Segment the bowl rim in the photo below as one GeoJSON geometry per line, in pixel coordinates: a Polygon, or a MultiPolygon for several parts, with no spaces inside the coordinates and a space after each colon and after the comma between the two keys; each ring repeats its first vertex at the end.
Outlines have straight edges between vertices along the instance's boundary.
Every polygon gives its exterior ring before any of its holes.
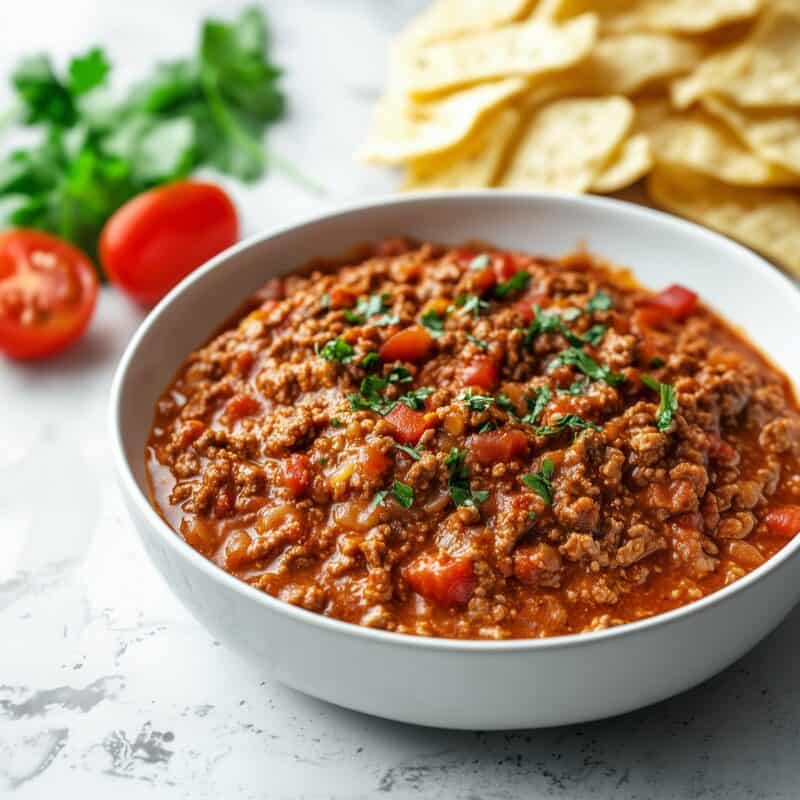
{"type": "MultiPolygon", "coordinates": [[[[632,636],[675,624],[706,611],[747,590],[779,569],[800,551],[800,534],[796,536],[777,553],[739,580],[700,599],[663,613],[604,629],[548,637],[493,640],[433,637],[382,630],[344,621],[295,606],[257,589],[227,572],[187,544],[160,516],[136,481],[123,446],[121,410],[123,389],[127,373],[136,356],[141,342],[157,319],[167,312],[174,299],[190,286],[201,281],[207,274],[252,248],[283,234],[379,207],[448,201],[458,202],[479,200],[491,203],[501,200],[536,201],[563,205],[565,209],[576,206],[596,209],[603,213],[625,216],[690,234],[704,244],[728,251],[732,258],[746,261],[762,280],[773,283],[800,312],[800,289],[785,275],[752,250],[716,232],[695,223],[661,211],[614,198],[556,192],[532,192],[496,189],[416,192],[399,195],[384,195],[319,211],[296,221],[271,227],[248,237],[215,256],[176,285],[146,316],[127,345],[114,373],[109,395],[108,422],[114,463],[119,487],[168,547],[216,583],[299,623],[318,627],[330,633],[370,640],[376,644],[429,650],[491,654],[528,652],[589,646],[614,639],[632,636]]],[[[139,537],[145,538],[135,523],[139,537]]]]}

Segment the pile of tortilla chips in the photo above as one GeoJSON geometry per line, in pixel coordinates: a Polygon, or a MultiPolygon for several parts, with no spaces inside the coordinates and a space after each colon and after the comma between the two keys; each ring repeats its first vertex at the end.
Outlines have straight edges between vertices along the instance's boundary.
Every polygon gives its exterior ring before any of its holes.
{"type": "Polygon", "coordinates": [[[435,0],[401,35],[392,49],[388,89],[377,105],[364,156],[372,162],[405,166],[405,189],[455,189],[485,187],[608,193],[619,191],[647,176],[646,189],[652,203],[720,230],[761,251],[800,275],[800,0],[435,0]]]}

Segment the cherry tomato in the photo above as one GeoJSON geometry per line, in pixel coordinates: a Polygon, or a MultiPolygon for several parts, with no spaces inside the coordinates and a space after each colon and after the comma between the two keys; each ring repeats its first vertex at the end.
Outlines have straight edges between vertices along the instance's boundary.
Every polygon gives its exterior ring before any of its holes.
{"type": "Polygon", "coordinates": [[[477,581],[474,575],[472,561],[465,557],[454,557],[447,554],[434,555],[430,554],[423,554],[410,563],[403,572],[404,577],[412,589],[429,601],[441,606],[452,606],[466,604],[473,593],[477,581]]]}
{"type": "Polygon", "coordinates": [[[698,294],[682,286],[674,284],[654,295],[638,302],[640,307],[637,312],[637,321],[647,326],[659,327],[668,321],[682,321],[696,310],[698,302],[698,294]]]}
{"type": "Polygon", "coordinates": [[[415,325],[393,334],[380,348],[379,355],[385,361],[404,361],[416,363],[426,360],[434,345],[434,340],[430,333],[423,327],[415,325]]]}
{"type": "Polygon", "coordinates": [[[385,420],[393,427],[395,438],[402,444],[416,445],[423,433],[429,426],[424,412],[413,410],[403,403],[399,401],[390,412],[386,415],[385,420]]]}
{"type": "Polygon", "coordinates": [[[88,326],[96,303],[98,282],[94,268],[86,255],[71,245],[51,235],[35,230],[17,229],[0,233],[0,351],[16,359],[36,359],[56,354],[74,343],[88,326]]]}
{"type": "Polygon", "coordinates": [[[145,306],[153,305],[187,275],[208,260],[238,240],[238,220],[234,205],[222,189],[212,184],[186,180],[165,185],[140,194],[118,209],[107,222],[101,235],[99,252],[103,266],[110,280],[133,299],[145,306]]]}

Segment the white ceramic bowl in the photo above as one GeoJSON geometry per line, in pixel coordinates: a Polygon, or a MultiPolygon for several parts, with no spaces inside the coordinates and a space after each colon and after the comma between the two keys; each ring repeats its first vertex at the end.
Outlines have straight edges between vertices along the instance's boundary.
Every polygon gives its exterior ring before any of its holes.
{"type": "Polygon", "coordinates": [[[411,637],[347,624],[288,605],[231,577],[184,543],[155,512],[147,498],[143,454],[156,400],[188,353],[204,342],[244,299],[268,279],[287,272],[317,256],[337,255],[364,241],[400,235],[451,244],[474,238],[535,253],[561,254],[581,244],[633,270],[642,282],[657,289],[675,281],[691,287],[733,322],[741,326],[796,382],[800,377],[800,350],[795,342],[800,295],[789,281],[751,252],[707,230],[654,211],[606,199],[493,191],[405,196],[369,202],[252,238],[218,256],[172,291],[144,321],[121,360],[111,391],[111,429],[115,464],[130,513],[152,561],[187,608],[215,636],[293,688],[346,707],[397,720],[433,726],[484,730],[558,725],[615,715],[669,697],[710,677],[742,655],[777,625],[800,597],[800,536],[743,580],[694,604],[647,620],[602,631],[541,640],[465,641],[411,637]]]}

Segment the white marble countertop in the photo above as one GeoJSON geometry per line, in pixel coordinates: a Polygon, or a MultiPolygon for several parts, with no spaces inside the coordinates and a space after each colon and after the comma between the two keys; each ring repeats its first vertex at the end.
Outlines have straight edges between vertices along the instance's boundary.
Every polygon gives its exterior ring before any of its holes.
{"type": "MultiPolygon", "coordinates": [[[[356,798],[389,795],[398,798],[612,798],[797,799],[800,729],[800,609],[747,657],[704,686],[654,707],[606,722],[540,731],[489,734],[427,730],[378,720],[312,700],[276,684],[218,644],[181,607],[148,562],[125,513],[113,479],[105,431],[107,394],[114,365],[142,315],[115,293],[105,289],[88,336],[76,350],[45,366],[22,367],[0,362],[0,766],[0,796],[87,798],[190,798],[356,798]]],[[[273,0],[269,5],[278,62],[284,66],[292,116],[270,136],[275,151],[295,161],[330,190],[324,199],[306,193],[275,173],[254,190],[231,185],[242,210],[246,231],[299,218],[331,204],[391,190],[394,176],[355,164],[353,156],[381,84],[387,38],[422,4],[421,0],[273,0]]],[[[24,53],[44,48],[63,57],[94,42],[108,46],[122,80],[143,73],[154,60],[189,50],[204,14],[231,14],[237,3],[184,0],[97,3],[93,0],[1,0],[0,76],[24,53]]]]}

